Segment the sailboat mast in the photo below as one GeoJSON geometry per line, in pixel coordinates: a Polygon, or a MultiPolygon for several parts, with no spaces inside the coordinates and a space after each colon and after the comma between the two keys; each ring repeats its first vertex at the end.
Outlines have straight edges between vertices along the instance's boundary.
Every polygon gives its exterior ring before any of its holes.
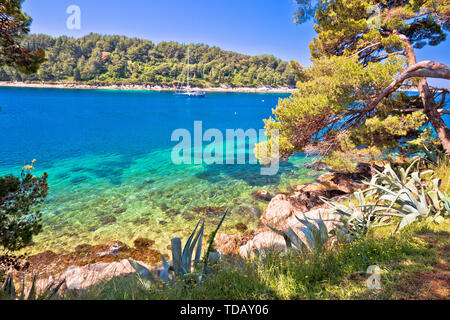
{"type": "Polygon", "coordinates": [[[187,73],[187,85],[188,89],[190,87],[189,82],[190,65],[190,48],[188,48],[188,58],[187,73]]]}

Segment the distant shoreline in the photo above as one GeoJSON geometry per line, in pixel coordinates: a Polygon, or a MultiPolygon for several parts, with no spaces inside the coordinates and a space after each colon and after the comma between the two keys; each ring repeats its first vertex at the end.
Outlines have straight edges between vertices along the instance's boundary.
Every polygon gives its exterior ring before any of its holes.
{"type": "MultiPolygon", "coordinates": [[[[0,81],[0,87],[11,87],[34,88],[44,88],[67,89],[75,89],[98,90],[124,90],[147,91],[176,91],[176,88],[145,85],[111,85],[107,86],[95,85],[88,85],[68,83],[59,84],[39,83],[11,82],[0,81]]],[[[208,88],[192,88],[194,89],[209,92],[219,92],[264,93],[293,93],[296,89],[284,88],[271,88],[267,87],[255,88],[245,88],[217,87],[212,87],[208,88]]]]}

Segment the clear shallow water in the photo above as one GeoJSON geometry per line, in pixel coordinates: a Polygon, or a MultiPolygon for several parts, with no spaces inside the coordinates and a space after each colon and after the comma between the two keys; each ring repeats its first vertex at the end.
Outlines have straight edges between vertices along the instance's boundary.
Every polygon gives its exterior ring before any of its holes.
{"type": "MultiPolygon", "coordinates": [[[[260,176],[260,165],[174,165],[170,158],[172,149],[178,142],[171,142],[171,133],[178,128],[185,128],[193,132],[193,121],[203,121],[203,129],[216,128],[225,133],[225,129],[263,129],[262,119],[269,117],[278,100],[289,95],[272,94],[210,93],[203,99],[177,97],[169,92],[45,89],[16,88],[0,88],[0,175],[12,173],[19,174],[22,166],[37,158],[35,174],[49,173],[50,194],[42,209],[44,216],[44,232],[36,237],[32,252],[47,250],[69,250],[82,243],[95,244],[117,239],[129,244],[138,237],[152,238],[163,252],[174,236],[186,238],[200,218],[206,214],[197,212],[196,207],[229,207],[233,212],[226,221],[225,228],[232,233],[237,222],[245,223],[250,228],[255,228],[267,203],[256,200],[250,195],[253,191],[265,189],[272,192],[285,189],[290,185],[309,182],[318,176],[303,167],[304,157],[295,157],[281,166],[277,176],[260,176]]],[[[221,217],[212,213],[206,218],[209,233],[221,217]]]]}

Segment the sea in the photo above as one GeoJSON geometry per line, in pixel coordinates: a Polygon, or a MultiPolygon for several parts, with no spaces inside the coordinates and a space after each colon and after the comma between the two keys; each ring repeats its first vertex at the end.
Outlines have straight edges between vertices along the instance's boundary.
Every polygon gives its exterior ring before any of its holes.
{"type": "MultiPolygon", "coordinates": [[[[33,175],[48,173],[50,190],[47,198],[41,206],[43,229],[26,252],[34,253],[50,250],[57,252],[69,251],[81,244],[96,244],[119,240],[131,246],[137,237],[155,240],[155,247],[165,254],[171,238],[180,237],[186,241],[196,224],[204,218],[207,234],[214,230],[225,210],[230,210],[221,232],[233,233],[257,228],[261,215],[269,203],[252,196],[253,192],[263,190],[270,193],[287,191],[291,185],[311,182],[321,174],[305,167],[304,163],[311,160],[302,155],[298,155],[281,164],[277,174],[269,176],[261,174],[262,165],[250,161],[254,141],[247,139],[236,141],[234,150],[223,148],[224,158],[244,153],[247,160],[244,164],[190,163],[176,164],[173,160],[173,150],[180,142],[172,137],[177,128],[192,134],[192,155],[195,145],[194,122],[201,122],[202,133],[212,128],[226,136],[226,130],[259,130],[264,128],[263,120],[270,117],[279,100],[287,98],[290,94],[260,93],[208,93],[205,98],[189,98],[177,96],[172,92],[29,88],[0,87],[0,176],[10,174],[19,175],[23,166],[36,159],[33,175]]],[[[199,148],[206,148],[210,142],[205,141],[199,148]]],[[[263,141],[264,137],[259,136],[258,141],[263,141]]]]}

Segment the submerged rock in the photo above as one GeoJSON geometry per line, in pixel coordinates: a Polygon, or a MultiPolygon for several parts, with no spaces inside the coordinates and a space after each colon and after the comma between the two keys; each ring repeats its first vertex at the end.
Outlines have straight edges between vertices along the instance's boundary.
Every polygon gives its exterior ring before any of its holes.
{"type": "Polygon", "coordinates": [[[207,207],[195,207],[191,210],[197,213],[205,214],[207,216],[216,216],[223,215],[225,212],[225,208],[223,207],[205,206],[207,207]]]}
{"type": "Polygon", "coordinates": [[[270,201],[274,196],[268,192],[264,190],[259,190],[261,191],[256,191],[252,193],[252,196],[256,198],[257,199],[265,201],[270,201]]]}
{"type": "Polygon", "coordinates": [[[116,208],[115,210],[114,208],[112,212],[118,214],[126,212],[128,210],[125,208],[116,208]]]}
{"type": "Polygon", "coordinates": [[[112,216],[104,216],[100,218],[100,222],[104,225],[111,224],[117,222],[117,218],[116,217],[111,215],[112,216]]]}
{"type": "Polygon", "coordinates": [[[319,161],[311,163],[305,163],[303,166],[306,168],[318,171],[332,171],[332,169],[330,166],[323,162],[319,161]]]}
{"type": "Polygon", "coordinates": [[[153,240],[148,239],[144,238],[139,238],[134,241],[134,246],[137,248],[145,248],[150,247],[155,244],[155,241],[153,240]]]}
{"type": "Polygon", "coordinates": [[[238,231],[243,232],[247,231],[248,227],[243,223],[237,223],[235,226],[235,227],[238,231]]]}

